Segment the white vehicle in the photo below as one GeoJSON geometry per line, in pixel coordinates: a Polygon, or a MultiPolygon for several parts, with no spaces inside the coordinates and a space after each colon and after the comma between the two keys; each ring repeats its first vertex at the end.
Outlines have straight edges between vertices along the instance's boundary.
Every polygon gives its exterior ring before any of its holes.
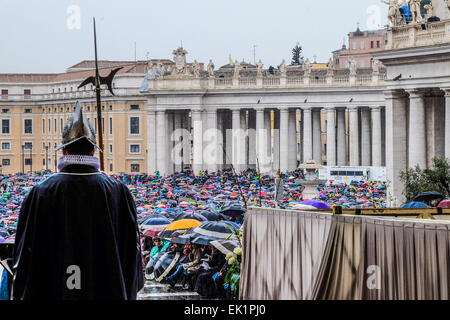
{"type": "Polygon", "coordinates": [[[328,181],[332,180],[338,183],[344,183],[348,184],[352,181],[379,181],[386,182],[386,167],[325,167],[319,170],[319,179],[323,179],[328,181]]]}

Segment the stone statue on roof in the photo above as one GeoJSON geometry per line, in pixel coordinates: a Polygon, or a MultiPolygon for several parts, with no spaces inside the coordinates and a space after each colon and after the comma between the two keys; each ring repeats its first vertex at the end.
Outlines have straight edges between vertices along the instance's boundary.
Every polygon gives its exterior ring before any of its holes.
{"type": "Polygon", "coordinates": [[[279,67],[279,70],[282,77],[285,77],[286,75],[286,63],[284,59],[283,59],[279,67]]]}
{"type": "Polygon", "coordinates": [[[304,61],[302,66],[304,71],[304,75],[306,76],[310,76],[311,74],[311,69],[312,67],[310,62],[308,58],[307,57],[305,61],[304,61]]]}
{"type": "Polygon", "coordinates": [[[356,62],[354,57],[352,57],[354,56],[350,57],[348,62],[349,62],[350,75],[356,75],[357,71],[357,67],[356,62]]]}
{"type": "Polygon", "coordinates": [[[207,69],[209,77],[213,77],[214,75],[214,69],[215,67],[213,62],[210,58],[207,68],[207,69]]]}
{"type": "Polygon", "coordinates": [[[234,65],[234,78],[239,78],[239,73],[241,69],[241,64],[236,60],[235,64],[234,65]]]}
{"type": "Polygon", "coordinates": [[[410,10],[412,17],[412,23],[421,23],[423,22],[423,18],[421,14],[421,0],[409,0],[409,4],[410,10]]]}
{"type": "Polygon", "coordinates": [[[388,11],[388,21],[392,24],[390,25],[394,27],[398,25],[398,20],[401,15],[400,12],[400,7],[406,5],[408,0],[401,1],[397,0],[382,0],[381,2],[388,5],[389,6],[388,11]]]}
{"type": "Polygon", "coordinates": [[[194,77],[199,78],[200,76],[200,66],[198,62],[196,61],[198,60],[194,60],[193,67],[193,71],[194,77]]]}
{"type": "Polygon", "coordinates": [[[327,75],[333,75],[334,63],[333,59],[331,58],[330,58],[327,64],[327,75]]]}
{"type": "Polygon", "coordinates": [[[257,64],[257,76],[260,77],[262,76],[263,66],[263,64],[261,60],[259,60],[259,62],[257,64]]]}

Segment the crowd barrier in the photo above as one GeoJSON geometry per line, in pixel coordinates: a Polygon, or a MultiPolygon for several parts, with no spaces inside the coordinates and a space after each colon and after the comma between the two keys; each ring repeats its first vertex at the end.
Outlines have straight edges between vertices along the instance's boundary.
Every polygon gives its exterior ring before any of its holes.
{"type": "MultiPolygon", "coordinates": [[[[241,273],[240,298],[246,300],[380,300],[389,299],[400,300],[419,299],[432,300],[449,300],[450,282],[450,221],[427,219],[411,219],[406,216],[418,216],[418,211],[414,209],[405,210],[385,209],[383,217],[379,212],[374,218],[375,211],[353,210],[351,215],[336,209],[332,212],[314,212],[256,208],[249,208],[246,214],[244,225],[243,259],[241,273]],[[395,217],[390,216],[389,210],[395,210],[395,217]]],[[[439,213],[444,219],[448,208],[439,213]]]]}

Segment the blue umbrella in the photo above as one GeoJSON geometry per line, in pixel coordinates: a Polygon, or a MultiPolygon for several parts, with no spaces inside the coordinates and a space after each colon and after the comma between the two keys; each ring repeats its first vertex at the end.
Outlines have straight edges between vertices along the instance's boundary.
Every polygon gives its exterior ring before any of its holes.
{"type": "Polygon", "coordinates": [[[429,206],[421,202],[410,202],[402,206],[402,208],[428,208],[429,206]]]}

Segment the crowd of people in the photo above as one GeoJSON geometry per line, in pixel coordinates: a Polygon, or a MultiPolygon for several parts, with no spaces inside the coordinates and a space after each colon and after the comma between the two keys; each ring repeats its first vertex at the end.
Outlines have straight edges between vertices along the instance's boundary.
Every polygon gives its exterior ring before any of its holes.
{"type": "MultiPolygon", "coordinates": [[[[158,172],[154,175],[140,174],[117,174],[112,176],[126,184],[135,198],[138,214],[144,218],[150,214],[164,212],[175,215],[181,213],[188,213],[206,209],[218,210],[229,201],[240,201],[252,206],[274,207],[279,206],[286,208],[292,207],[304,200],[302,195],[303,187],[300,183],[304,177],[300,170],[284,174],[284,191],[282,199],[274,200],[275,191],[274,176],[270,175],[258,175],[255,170],[248,170],[236,176],[230,169],[211,174],[205,171],[196,176],[190,170],[168,176],[161,176],[158,172]]],[[[0,242],[13,241],[21,203],[28,191],[35,185],[45,180],[50,174],[21,174],[17,175],[6,175],[0,176],[0,242]]],[[[329,205],[338,204],[344,207],[386,207],[386,187],[384,183],[378,182],[352,182],[348,184],[336,184],[330,181],[327,185],[319,186],[320,194],[319,199],[329,205]]]]}

